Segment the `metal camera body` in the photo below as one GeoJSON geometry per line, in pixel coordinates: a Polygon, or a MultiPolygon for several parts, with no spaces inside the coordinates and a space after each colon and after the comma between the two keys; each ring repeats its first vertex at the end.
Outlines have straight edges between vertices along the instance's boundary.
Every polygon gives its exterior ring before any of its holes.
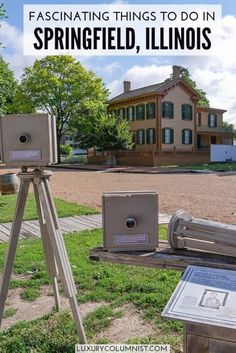
{"type": "Polygon", "coordinates": [[[2,162],[9,166],[20,167],[41,167],[58,162],[57,161],[57,148],[56,125],[55,117],[53,117],[48,114],[10,114],[12,115],[0,116],[0,130],[1,150],[2,162]]]}
{"type": "Polygon", "coordinates": [[[102,197],[103,215],[103,249],[114,252],[125,251],[154,251],[158,245],[158,196],[157,192],[151,191],[142,191],[144,192],[134,191],[130,192],[123,191],[125,192],[110,192],[104,193],[102,197]]]}

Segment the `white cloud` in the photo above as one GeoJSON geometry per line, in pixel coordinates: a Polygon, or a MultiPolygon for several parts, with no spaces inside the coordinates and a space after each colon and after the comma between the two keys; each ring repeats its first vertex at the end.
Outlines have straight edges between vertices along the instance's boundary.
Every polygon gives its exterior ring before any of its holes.
{"type": "Polygon", "coordinates": [[[108,88],[109,88],[111,93],[111,97],[115,96],[123,91],[123,80],[131,81],[131,89],[135,89],[143,86],[147,86],[159,82],[161,82],[167,78],[168,78],[172,71],[172,67],[170,65],[158,66],[153,64],[148,66],[144,66],[144,67],[136,65],[127,70],[123,76],[119,80],[115,80],[108,84],[108,88]]]}
{"type": "Polygon", "coordinates": [[[19,79],[23,71],[23,67],[30,65],[34,62],[35,58],[28,56],[23,56],[23,37],[22,32],[15,27],[11,25],[4,21],[1,28],[0,35],[0,42],[2,42],[5,48],[0,48],[0,53],[9,64],[10,68],[14,71],[16,77],[19,79]]]}
{"type": "Polygon", "coordinates": [[[224,115],[224,119],[236,125],[236,97],[235,93],[236,71],[236,47],[235,43],[236,33],[236,18],[232,16],[225,16],[221,21],[220,34],[218,39],[219,43],[219,52],[214,56],[208,56],[202,57],[198,56],[184,57],[171,57],[165,58],[166,65],[159,65],[160,57],[150,59],[154,64],[156,60],[158,64],[139,66],[135,65],[127,70],[119,80],[115,80],[109,83],[109,87],[111,92],[111,97],[115,96],[123,91],[122,81],[127,79],[131,81],[131,87],[136,88],[160,82],[169,77],[172,70],[170,63],[181,65],[188,68],[192,77],[196,82],[198,87],[202,89],[206,92],[212,107],[225,109],[228,111],[224,115]]]}

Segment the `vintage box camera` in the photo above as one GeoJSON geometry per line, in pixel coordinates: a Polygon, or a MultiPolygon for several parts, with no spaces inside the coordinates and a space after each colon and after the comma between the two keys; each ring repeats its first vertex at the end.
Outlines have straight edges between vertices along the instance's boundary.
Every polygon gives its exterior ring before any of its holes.
{"type": "Polygon", "coordinates": [[[53,117],[48,114],[13,114],[13,115],[0,116],[0,130],[1,152],[2,162],[6,164],[6,165],[19,167],[28,166],[32,167],[43,166],[57,162],[57,149],[56,126],[55,117],[53,117]]]}
{"type": "Polygon", "coordinates": [[[139,192],[133,191],[135,192],[114,192],[104,193],[102,197],[103,215],[103,246],[104,250],[115,251],[154,251],[158,245],[158,196],[157,192],[149,191],[139,192]]]}

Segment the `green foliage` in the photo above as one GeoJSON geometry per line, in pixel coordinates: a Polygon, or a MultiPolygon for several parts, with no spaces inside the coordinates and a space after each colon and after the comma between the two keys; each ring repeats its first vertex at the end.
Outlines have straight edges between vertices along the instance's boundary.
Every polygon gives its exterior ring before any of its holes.
{"type": "Polygon", "coordinates": [[[225,132],[233,133],[234,135],[235,138],[236,136],[236,129],[234,124],[232,123],[231,123],[224,121],[223,124],[223,128],[225,132]]]}
{"type": "MultiPolygon", "coordinates": [[[[76,215],[86,215],[93,214],[97,212],[95,209],[88,206],[85,206],[55,198],[55,204],[59,217],[64,217],[76,215]]],[[[12,221],[14,213],[16,203],[16,199],[17,195],[5,195],[0,197],[0,222],[8,222],[12,221]]],[[[27,199],[26,206],[24,214],[24,220],[38,219],[38,214],[37,214],[34,196],[33,194],[29,194],[27,199]]]]}
{"type": "Polygon", "coordinates": [[[60,154],[66,156],[71,157],[73,153],[73,150],[71,146],[67,145],[60,144],[60,154]]]}
{"type": "Polygon", "coordinates": [[[15,92],[16,92],[17,84],[16,80],[14,78],[13,72],[9,69],[8,65],[4,60],[2,56],[0,56],[0,114],[5,114],[7,111],[7,106],[12,103],[15,92]]]}
{"type": "Polygon", "coordinates": [[[35,107],[30,97],[25,95],[23,91],[22,92],[22,87],[19,85],[17,85],[16,92],[12,100],[12,102],[8,104],[6,109],[8,114],[31,114],[36,112],[35,107]]]}
{"type": "Polygon", "coordinates": [[[22,299],[28,301],[34,301],[40,296],[40,292],[38,288],[28,288],[22,292],[20,296],[21,298],[22,299]]]}
{"type": "MultiPolygon", "coordinates": [[[[84,321],[87,333],[91,344],[97,332],[102,332],[117,317],[121,317],[123,313],[115,308],[125,303],[134,303],[145,320],[152,321],[159,333],[148,339],[150,343],[171,342],[173,348],[178,347],[182,336],[182,326],[179,322],[163,321],[160,315],[178,282],[181,276],[180,272],[100,262],[89,261],[89,250],[102,243],[102,230],[95,230],[71,234],[64,237],[76,284],[78,288],[78,300],[85,303],[89,301],[98,302],[110,302],[107,306],[103,305],[87,316],[84,321]]],[[[40,320],[20,323],[15,325],[7,331],[0,332],[0,352],[13,353],[20,347],[20,352],[28,352],[35,349],[37,353],[58,352],[69,353],[74,351],[74,344],[79,342],[75,329],[75,324],[68,313],[55,313],[47,316],[40,320]]],[[[18,279],[18,285],[27,288],[36,288],[40,285],[48,283],[48,278],[43,257],[41,239],[28,239],[19,241],[14,269],[15,273],[25,274],[37,268],[38,277],[27,279],[18,279]]],[[[4,255],[6,251],[6,244],[0,244],[0,268],[2,268],[4,255]]],[[[161,228],[161,232],[166,231],[166,227],[161,228]]]]}
{"type": "MultiPolygon", "coordinates": [[[[2,4],[4,3],[0,4],[0,21],[7,18],[6,14],[6,10],[4,8],[4,4],[2,4]]],[[[2,47],[2,43],[0,41],[0,49],[2,47]]],[[[1,29],[1,25],[0,23],[0,27],[1,29]]]]}
{"type": "Polygon", "coordinates": [[[114,115],[108,114],[99,114],[95,119],[88,121],[82,119],[78,132],[77,137],[81,144],[81,146],[85,146],[88,148],[95,147],[102,151],[124,150],[132,148],[133,144],[133,135],[129,127],[128,121],[114,115]]]}
{"type": "MultiPolygon", "coordinates": [[[[188,69],[184,67],[181,67],[181,78],[188,84],[200,95],[200,99],[198,102],[198,106],[205,107],[209,107],[210,105],[209,101],[207,98],[206,93],[202,90],[198,88],[196,82],[193,80],[192,79],[188,69]]],[[[173,76],[171,73],[170,77],[172,78],[173,76]]]]}
{"type": "Polygon", "coordinates": [[[3,316],[3,318],[7,318],[11,317],[15,315],[17,311],[17,309],[10,307],[9,308],[5,308],[3,316]]]}
{"type": "Polygon", "coordinates": [[[78,122],[82,117],[89,121],[91,117],[105,110],[107,98],[107,92],[100,78],[96,77],[94,73],[85,69],[82,65],[71,56],[48,56],[37,61],[31,66],[26,68],[22,77],[21,86],[24,96],[29,98],[35,107],[37,109],[45,111],[56,117],[57,123],[57,132],[58,142],[60,143],[61,137],[68,129],[69,131],[72,125],[76,131],[78,122]]]}

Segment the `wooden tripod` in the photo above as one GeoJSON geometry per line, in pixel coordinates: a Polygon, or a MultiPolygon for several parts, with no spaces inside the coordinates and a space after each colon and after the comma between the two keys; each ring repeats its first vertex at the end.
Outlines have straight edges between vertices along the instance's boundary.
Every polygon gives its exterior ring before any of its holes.
{"type": "Polygon", "coordinates": [[[79,337],[82,344],[86,343],[86,337],[79,311],[76,296],[77,291],[75,285],[67,253],[62,235],[59,227],[57,214],[51,194],[49,180],[52,173],[48,171],[35,170],[31,172],[22,172],[17,174],[20,179],[20,185],[16,208],[9,240],[9,245],[4,269],[0,286],[0,328],[2,321],[4,308],[7,295],[17,247],[24,211],[25,205],[30,184],[32,181],[34,190],[35,197],[44,252],[46,264],[49,276],[52,281],[54,295],[57,311],[60,307],[60,301],[58,287],[58,275],[59,275],[65,295],[69,301],[79,337]]]}

